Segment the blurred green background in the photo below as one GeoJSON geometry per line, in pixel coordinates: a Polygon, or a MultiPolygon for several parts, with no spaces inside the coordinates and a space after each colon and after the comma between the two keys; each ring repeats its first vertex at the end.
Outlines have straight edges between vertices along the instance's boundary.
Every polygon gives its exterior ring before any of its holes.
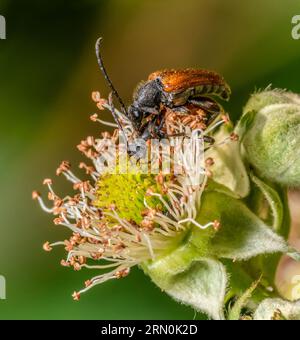
{"type": "MultiPolygon", "coordinates": [[[[0,273],[7,279],[7,300],[0,300],[0,319],[46,319],[192,319],[195,315],[193,310],[175,303],[157,288],[137,269],[126,279],[108,282],[93,289],[83,296],[79,303],[73,302],[71,296],[93,273],[87,270],[75,272],[58,265],[65,251],[59,247],[49,254],[43,252],[41,247],[45,240],[61,240],[67,235],[66,231],[53,226],[51,216],[44,214],[31,199],[32,189],[43,190],[41,183],[44,177],[54,177],[55,170],[61,159],[67,159],[76,164],[84,159],[74,146],[87,135],[98,136],[100,127],[90,122],[89,116],[96,109],[90,98],[91,90],[99,90],[106,97],[108,90],[95,61],[94,44],[98,36],[104,36],[104,56],[110,75],[126,102],[130,102],[133,89],[140,80],[156,69],[176,67],[197,67],[213,69],[224,75],[233,90],[232,99],[226,107],[236,119],[250,94],[256,88],[265,87],[269,84],[300,92],[300,42],[291,38],[291,17],[300,13],[299,0],[253,0],[249,1],[229,0],[102,0],[61,0],[43,1],[0,0],[0,14],[7,18],[7,40],[0,40],[0,115],[0,273]]],[[[64,193],[72,188],[59,177],[55,182],[55,189],[64,193]]]]}

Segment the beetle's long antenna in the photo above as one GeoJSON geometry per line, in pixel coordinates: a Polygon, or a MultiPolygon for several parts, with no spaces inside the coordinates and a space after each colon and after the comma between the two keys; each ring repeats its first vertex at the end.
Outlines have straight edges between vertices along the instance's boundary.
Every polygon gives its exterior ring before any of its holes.
{"type": "Polygon", "coordinates": [[[101,55],[100,50],[102,39],[102,37],[101,37],[97,39],[95,46],[97,60],[100,68],[107,82],[113,93],[116,97],[118,100],[121,106],[123,112],[127,117],[128,115],[125,105],[121,98],[111,81],[104,66],[103,60],[101,55]]]}
{"type": "Polygon", "coordinates": [[[111,112],[113,116],[113,117],[117,124],[119,129],[122,133],[125,141],[126,141],[127,146],[128,148],[128,143],[127,136],[121,123],[120,122],[119,118],[116,113],[115,110],[112,99],[112,91],[109,95],[108,99],[110,107],[111,107],[111,112]]]}

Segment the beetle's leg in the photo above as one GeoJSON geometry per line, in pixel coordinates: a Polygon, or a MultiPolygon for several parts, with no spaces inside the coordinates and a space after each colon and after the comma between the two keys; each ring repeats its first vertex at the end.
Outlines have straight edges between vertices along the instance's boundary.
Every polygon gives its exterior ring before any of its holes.
{"type": "Polygon", "coordinates": [[[155,118],[155,123],[160,119],[159,123],[154,126],[154,130],[155,134],[158,138],[165,138],[166,134],[162,131],[162,129],[165,123],[165,115],[161,114],[159,117],[155,117],[156,119],[155,118]]]}
{"type": "Polygon", "coordinates": [[[211,113],[221,113],[223,110],[221,106],[215,101],[209,98],[203,97],[195,97],[194,98],[190,98],[187,102],[196,106],[197,106],[202,109],[211,113]]]}
{"type": "Polygon", "coordinates": [[[185,106],[180,106],[176,107],[173,109],[176,113],[185,114],[189,114],[189,109],[185,106]]]}
{"type": "Polygon", "coordinates": [[[164,115],[159,114],[158,110],[157,112],[152,112],[152,114],[156,114],[151,119],[151,120],[145,123],[141,126],[139,130],[139,134],[143,139],[147,140],[152,137],[156,138],[160,138],[161,136],[161,130],[165,121],[164,115]]]}
{"type": "Polygon", "coordinates": [[[155,118],[149,121],[142,125],[140,129],[139,130],[139,134],[140,138],[144,139],[146,141],[153,137],[153,131],[155,127],[156,117],[155,118]]]}
{"type": "Polygon", "coordinates": [[[146,141],[148,141],[152,136],[151,132],[153,132],[149,129],[151,128],[150,124],[151,123],[147,124],[143,132],[142,133],[141,138],[146,141]]]}
{"type": "MultiPolygon", "coordinates": [[[[137,131],[138,135],[138,139],[142,139],[145,142],[149,140],[152,137],[151,132],[151,124],[153,120],[150,121],[138,127],[140,128],[137,131]]],[[[133,156],[139,161],[144,157],[143,152],[143,151],[138,144],[133,141],[132,143],[128,144],[128,154],[130,157],[133,156]],[[142,151],[142,155],[141,153],[142,151]]]]}
{"type": "Polygon", "coordinates": [[[141,110],[144,114],[144,116],[148,116],[146,114],[150,115],[151,114],[159,115],[157,114],[161,113],[158,111],[160,110],[155,107],[141,106],[139,108],[140,112],[141,110]]]}
{"type": "Polygon", "coordinates": [[[215,139],[213,137],[206,135],[204,135],[203,138],[204,142],[206,142],[210,144],[211,145],[213,145],[215,143],[215,139]]]}
{"type": "Polygon", "coordinates": [[[211,114],[209,118],[208,117],[207,125],[214,121],[217,116],[223,113],[223,109],[218,103],[211,99],[203,97],[196,97],[188,100],[188,103],[192,104],[207,112],[209,112],[211,114]]]}

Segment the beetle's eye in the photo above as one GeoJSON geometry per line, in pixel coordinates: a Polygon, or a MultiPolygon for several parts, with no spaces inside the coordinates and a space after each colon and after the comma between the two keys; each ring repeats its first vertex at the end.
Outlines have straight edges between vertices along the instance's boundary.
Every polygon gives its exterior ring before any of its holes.
{"type": "Polygon", "coordinates": [[[133,113],[136,118],[139,118],[140,116],[140,112],[138,110],[134,110],[133,113]]]}
{"type": "Polygon", "coordinates": [[[129,110],[130,113],[133,118],[139,118],[141,116],[140,112],[136,107],[132,106],[131,106],[129,110]]]}

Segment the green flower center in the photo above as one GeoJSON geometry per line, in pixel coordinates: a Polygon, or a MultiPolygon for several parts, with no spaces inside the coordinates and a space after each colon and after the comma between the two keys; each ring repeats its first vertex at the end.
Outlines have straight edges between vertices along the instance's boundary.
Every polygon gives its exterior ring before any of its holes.
{"type": "Polygon", "coordinates": [[[104,212],[110,211],[114,209],[122,219],[139,224],[144,220],[142,215],[145,208],[144,200],[148,206],[154,209],[162,210],[163,208],[161,203],[158,197],[149,195],[149,191],[155,193],[162,194],[161,186],[157,183],[155,175],[141,174],[104,174],[98,179],[96,194],[97,197],[93,204],[104,212]]]}

